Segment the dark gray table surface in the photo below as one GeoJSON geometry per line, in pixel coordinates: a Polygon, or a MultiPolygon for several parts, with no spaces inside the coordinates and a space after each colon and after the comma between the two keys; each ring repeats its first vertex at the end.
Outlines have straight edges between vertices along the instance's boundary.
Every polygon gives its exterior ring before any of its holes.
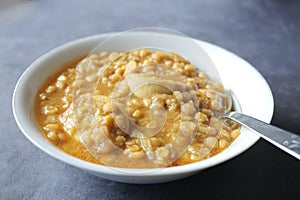
{"type": "Polygon", "coordinates": [[[295,0],[226,0],[174,1],[134,0],[130,1],[114,0],[109,1],[51,0],[0,0],[0,165],[0,199],[205,199],[300,199],[300,162],[260,139],[252,148],[241,155],[225,163],[206,170],[186,179],[169,183],[150,185],[132,185],[118,183],[98,178],[52,158],[37,148],[26,139],[18,128],[12,115],[11,100],[13,89],[21,73],[39,56],[60,44],[82,37],[101,33],[121,31],[137,27],[153,26],[166,27],[180,31],[192,37],[210,42],[226,48],[251,62],[257,68],[270,84],[275,100],[275,111],[272,124],[300,134],[300,2],[295,0]]]}

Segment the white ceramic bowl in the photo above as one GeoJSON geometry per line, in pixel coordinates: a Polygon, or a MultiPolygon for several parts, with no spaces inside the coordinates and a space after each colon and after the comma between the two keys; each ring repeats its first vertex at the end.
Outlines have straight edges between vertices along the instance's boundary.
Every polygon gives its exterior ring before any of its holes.
{"type": "MultiPolygon", "coordinates": [[[[58,47],[43,55],[30,65],[20,78],[15,88],[12,105],[15,119],[19,127],[25,136],[36,146],[53,157],[64,162],[103,178],[126,183],[157,183],[171,181],[189,176],[209,167],[219,164],[236,156],[252,146],[259,138],[257,135],[244,128],[241,129],[241,135],[223,152],[206,160],[195,163],[182,166],[172,167],[147,171],[139,169],[117,169],[87,162],[68,155],[56,147],[47,140],[41,132],[37,124],[34,113],[34,100],[38,90],[47,78],[59,70],[64,64],[88,53],[100,42],[112,34],[106,34],[104,35],[98,35],[76,40],[58,47]]],[[[234,54],[214,45],[199,40],[195,40],[206,51],[217,67],[225,87],[231,89],[235,95],[241,107],[242,112],[256,118],[268,123],[272,120],[274,102],[271,91],[265,79],[247,62],[234,54]]]]}

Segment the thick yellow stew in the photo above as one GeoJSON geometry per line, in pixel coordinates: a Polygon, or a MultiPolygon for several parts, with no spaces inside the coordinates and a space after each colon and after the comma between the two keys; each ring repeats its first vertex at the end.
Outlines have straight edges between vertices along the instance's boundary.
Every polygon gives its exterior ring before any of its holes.
{"type": "MultiPolygon", "coordinates": [[[[136,165],[129,162],[128,166],[122,167],[148,167],[142,160],[154,152],[156,161],[162,162],[172,154],[172,149],[164,147],[171,143],[176,150],[175,145],[185,144],[185,137],[177,137],[182,127],[186,133],[194,131],[194,135],[188,135],[193,138],[185,147],[184,151],[173,161],[166,166],[177,166],[196,162],[211,157],[227,148],[239,135],[239,126],[231,121],[222,121],[217,117],[219,112],[223,111],[227,103],[222,84],[213,81],[204,73],[198,70],[188,61],[177,54],[143,49],[130,52],[119,53],[115,52],[111,53],[104,52],[92,54],[63,66],[60,72],[46,81],[37,94],[35,105],[36,117],[42,131],[51,142],[65,152],[80,159],[99,164],[103,164],[97,155],[95,144],[102,139],[92,134],[83,136],[82,131],[89,126],[80,121],[79,114],[74,109],[83,111],[82,116],[86,115],[85,106],[89,109],[89,105],[76,103],[74,99],[88,94],[92,94],[94,101],[96,120],[96,124],[113,145],[123,150],[123,154],[127,155],[131,159],[135,159],[136,165]],[[152,130],[153,134],[148,130],[147,137],[138,137],[139,132],[131,126],[152,130]],[[123,105],[121,100],[117,102],[113,100],[127,95],[123,105]],[[127,112],[129,119],[118,115],[117,113],[127,112]],[[156,113],[154,107],[163,113],[156,113]],[[157,121],[157,115],[161,117],[157,121]]],[[[109,156],[113,148],[103,145],[101,151],[109,156]]],[[[109,157],[105,160],[109,163],[109,157]]]]}

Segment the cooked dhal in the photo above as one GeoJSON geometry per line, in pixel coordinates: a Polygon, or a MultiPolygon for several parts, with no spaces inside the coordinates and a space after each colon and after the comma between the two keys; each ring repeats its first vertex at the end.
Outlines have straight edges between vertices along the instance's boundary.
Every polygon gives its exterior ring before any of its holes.
{"type": "Polygon", "coordinates": [[[198,70],[188,61],[176,54],[143,49],[130,52],[119,53],[115,52],[111,53],[104,52],[91,54],[79,61],[75,61],[63,67],[61,72],[50,78],[40,89],[36,98],[35,109],[37,121],[46,137],[59,148],[65,152],[80,159],[95,163],[109,165],[115,157],[111,156],[116,147],[122,150],[122,154],[131,161],[127,162],[120,159],[121,167],[157,167],[144,161],[152,154],[153,163],[161,163],[156,166],[174,166],[192,163],[208,158],[226,149],[239,135],[239,126],[231,121],[222,121],[217,117],[219,112],[223,112],[227,102],[223,87],[220,83],[212,81],[206,74],[198,70]],[[102,138],[92,133],[84,135],[81,131],[89,127],[88,122],[80,121],[82,116],[76,110],[88,113],[89,106],[86,102],[81,104],[74,101],[88,95],[93,96],[97,126],[113,145],[107,145],[101,149],[102,154],[97,154],[96,148],[91,146],[100,145],[102,138]],[[163,127],[149,137],[139,137],[134,134],[135,130],[127,126],[129,122],[136,126],[150,129],[159,126],[160,121],[151,119],[150,112],[154,105],[163,106],[165,113],[163,127]],[[114,111],[114,99],[131,94],[123,109],[122,106],[117,107],[126,111],[130,119],[120,118],[114,111]],[[186,143],[186,139],[182,137],[177,137],[181,129],[194,134],[190,142],[186,143]],[[172,162],[168,164],[176,148],[176,144],[186,147],[172,162]],[[101,162],[101,157],[105,158],[105,163],[101,162]],[[147,83],[141,85],[141,81],[147,83]]]}

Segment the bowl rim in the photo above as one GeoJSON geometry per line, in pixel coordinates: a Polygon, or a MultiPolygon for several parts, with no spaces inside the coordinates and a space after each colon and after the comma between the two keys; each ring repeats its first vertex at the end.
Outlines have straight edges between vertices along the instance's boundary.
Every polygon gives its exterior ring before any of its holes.
{"type": "MultiPolygon", "coordinates": [[[[26,76],[30,75],[30,71],[36,69],[42,61],[50,58],[59,52],[76,45],[82,44],[89,41],[98,40],[102,40],[117,33],[108,33],[95,35],[82,38],[74,40],[58,46],[47,52],[34,61],[22,74],[19,78],[17,83],[14,89],[12,100],[12,108],[14,117],[17,124],[22,133],[24,134],[27,139],[40,149],[51,156],[61,161],[82,169],[104,174],[111,175],[123,176],[134,175],[135,177],[156,176],[166,176],[176,174],[186,173],[190,173],[202,170],[222,163],[233,158],[242,153],[252,146],[258,141],[260,137],[258,136],[252,140],[249,144],[225,157],[226,156],[218,156],[223,153],[223,152],[212,157],[201,161],[189,164],[179,166],[175,166],[164,168],[145,169],[129,168],[119,168],[101,165],[82,160],[78,158],[72,156],[64,152],[56,147],[58,151],[54,152],[46,148],[41,145],[32,137],[28,134],[20,120],[18,115],[18,111],[16,108],[16,97],[19,92],[20,86],[23,80],[26,76]],[[148,171],[152,173],[144,173],[148,171]]],[[[268,93],[272,101],[270,102],[269,109],[270,113],[269,114],[264,121],[268,123],[271,121],[273,115],[274,109],[274,99],[269,85],[262,75],[253,67],[252,68],[253,72],[259,77],[264,80],[267,87],[268,93]]],[[[196,41],[207,46],[216,47],[225,51],[241,59],[249,64],[246,60],[221,47],[198,39],[193,39],[196,41]]]]}

